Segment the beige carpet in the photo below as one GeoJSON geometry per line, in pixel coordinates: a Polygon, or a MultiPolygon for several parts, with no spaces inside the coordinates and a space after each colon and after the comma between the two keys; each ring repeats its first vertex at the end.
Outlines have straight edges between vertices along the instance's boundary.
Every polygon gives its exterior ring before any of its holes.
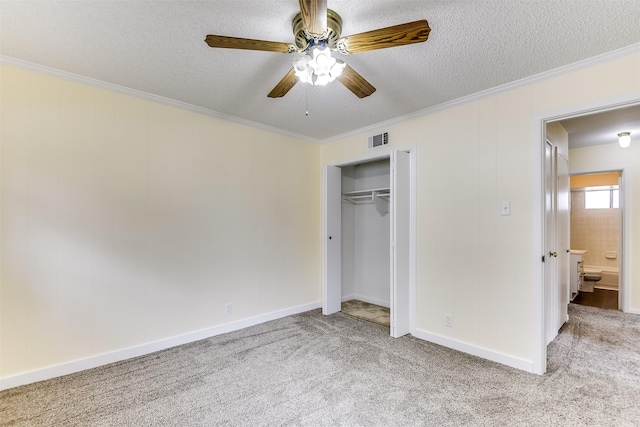
{"type": "Polygon", "coordinates": [[[407,336],[398,339],[390,338],[388,329],[339,313],[326,317],[316,310],[77,374],[0,392],[0,426],[330,426],[334,425],[367,426],[422,425],[445,426],[632,426],[640,424],[640,317],[615,311],[571,305],[569,323],[549,347],[549,372],[543,376],[530,374],[407,336]]]}
{"type": "Polygon", "coordinates": [[[384,307],[372,304],[357,300],[350,300],[348,301],[342,302],[341,311],[345,314],[365,320],[390,328],[390,312],[389,308],[384,307]]]}

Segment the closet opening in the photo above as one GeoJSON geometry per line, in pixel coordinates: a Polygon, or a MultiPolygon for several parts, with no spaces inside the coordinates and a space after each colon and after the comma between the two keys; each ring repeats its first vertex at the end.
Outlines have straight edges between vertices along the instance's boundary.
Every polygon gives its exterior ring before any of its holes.
{"type": "Polygon", "coordinates": [[[341,167],[341,179],[342,259],[341,312],[388,327],[390,327],[390,199],[390,158],[341,167]]]}
{"type": "Polygon", "coordinates": [[[411,152],[392,151],[388,157],[369,159],[338,166],[326,166],[324,184],[324,233],[323,314],[329,315],[340,311],[388,327],[391,336],[398,337],[409,333],[412,321],[413,266],[415,257],[414,242],[415,217],[414,213],[415,199],[413,192],[415,175],[411,152]]]}

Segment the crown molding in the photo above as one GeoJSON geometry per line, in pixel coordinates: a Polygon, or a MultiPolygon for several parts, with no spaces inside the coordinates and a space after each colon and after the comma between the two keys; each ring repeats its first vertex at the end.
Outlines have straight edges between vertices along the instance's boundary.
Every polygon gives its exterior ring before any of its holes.
{"type": "Polygon", "coordinates": [[[130,88],[53,68],[33,63],[8,56],[0,55],[0,64],[8,65],[75,82],[135,97],[149,101],[209,116],[267,131],[280,134],[315,143],[319,143],[321,141],[309,137],[259,123],[218,112],[213,110],[165,97],[130,88]]]}
{"type": "Polygon", "coordinates": [[[625,47],[531,76],[478,92],[388,120],[328,138],[321,140],[222,113],[183,102],[91,78],[25,61],[16,58],[0,55],[0,64],[5,64],[89,85],[140,98],[150,101],[182,109],[268,131],[315,143],[322,144],[336,141],[364,133],[391,126],[395,124],[495,95],[546,80],[634,53],[640,52],[640,42],[625,47]]]}
{"type": "Polygon", "coordinates": [[[640,52],[640,43],[636,43],[625,47],[544,72],[491,88],[420,110],[379,123],[325,139],[319,141],[320,144],[327,143],[388,127],[407,120],[430,114],[450,108],[472,102],[477,100],[536,83],[602,63],[631,54],[640,52]]]}

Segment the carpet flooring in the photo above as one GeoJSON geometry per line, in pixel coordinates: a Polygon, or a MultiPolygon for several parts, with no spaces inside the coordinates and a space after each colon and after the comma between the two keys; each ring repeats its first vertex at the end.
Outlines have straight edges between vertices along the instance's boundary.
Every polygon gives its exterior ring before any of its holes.
{"type": "Polygon", "coordinates": [[[548,373],[542,376],[530,374],[407,336],[397,339],[390,338],[387,328],[339,313],[328,317],[315,310],[148,355],[66,376],[0,392],[0,426],[220,426],[331,425],[372,426],[417,425],[457,426],[466,425],[495,426],[630,426],[640,424],[640,316],[571,304],[569,321],[549,347],[548,373]]]}

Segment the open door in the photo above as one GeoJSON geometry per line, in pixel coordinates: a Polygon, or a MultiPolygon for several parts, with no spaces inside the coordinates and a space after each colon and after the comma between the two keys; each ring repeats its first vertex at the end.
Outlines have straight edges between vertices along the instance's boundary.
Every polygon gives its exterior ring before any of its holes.
{"type": "Polygon", "coordinates": [[[556,325],[559,330],[568,319],[568,305],[570,301],[571,292],[569,284],[570,282],[570,269],[569,271],[570,260],[570,181],[568,161],[558,154],[556,158],[557,164],[557,236],[559,279],[559,294],[558,298],[560,302],[558,307],[559,311],[556,325]]]}
{"type": "Polygon", "coordinates": [[[548,140],[545,144],[545,161],[544,165],[545,183],[545,206],[544,229],[545,234],[544,245],[544,296],[545,330],[546,344],[550,343],[557,335],[559,328],[560,299],[558,265],[558,244],[557,219],[557,147],[553,146],[548,140]]]}
{"type": "Polygon", "coordinates": [[[390,309],[391,318],[390,335],[396,338],[410,333],[410,162],[410,154],[402,151],[391,151],[391,172],[390,176],[391,192],[391,251],[391,286],[390,309]]]}
{"type": "Polygon", "coordinates": [[[324,176],[324,224],[323,229],[324,233],[323,240],[324,262],[323,283],[323,314],[328,315],[341,311],[341,296],[342,256],[341,244],[342,194],[342,172],[341,168],[329,165],[325,167],[324,176]]]}

